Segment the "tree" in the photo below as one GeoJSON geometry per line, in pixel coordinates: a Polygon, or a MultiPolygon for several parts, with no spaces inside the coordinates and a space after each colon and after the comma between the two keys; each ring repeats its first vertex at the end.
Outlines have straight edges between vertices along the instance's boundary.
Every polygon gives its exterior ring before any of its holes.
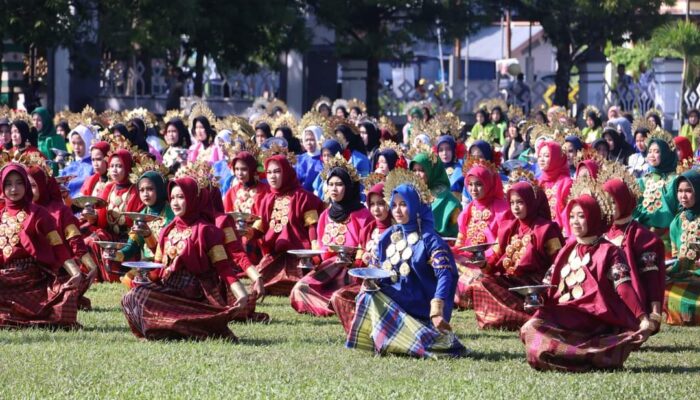
{"type": "MultiPolygon", "coordinates": [[[[666,24],[655,30],[650,42],[653,48],[660,50],[670,51],[682,58],[683,62],[681,94],[679,111],[683,111],[683,95],[686,89],[686,85],[691,81],[690,76],[695,77],[696,74],[689,74],[689,58],[697,58],[700,53],[700,29],[697,24],[688,20],[678,20],[678,21],[666,24]]],[[[697,63],[693,65],[697,70],[697,63]]]]}
{"type": "Polygon", "coordinates": [[[335,48],[340,57],[367,60],[367,74],[366,87],[368,112],[373,115],[377,115],[379,108],[378,99],[379,85],[379,60],[410,60],[412,56],[411,47],[416,41],[433,39],[439,26],[445,41],[456,38],[462,38],[476,29],[494,15],[496,2],[491,2],[484,0],[387,0],[383,1],[369,0],[305,0],[306,7],[317,17],[319,22],[335,31],[335,48]]]}
{"type": "Polygon", "coordinates": [[[573,0],[569,1],[551,0],[506,0],[507,4],[518,12],[519,17],[539,22],[542,26],[546,36],[556,49],[557,69],[555,79],[556,89],[553,103],[567,107],[570,77],[572,68],[580,62],[588,49],[602,52],[607,42],[617,45],[627,40],[634,41],[645,38],[665,19],[659,13],[660,5],[674,3],[670,0],[573,0]]]}

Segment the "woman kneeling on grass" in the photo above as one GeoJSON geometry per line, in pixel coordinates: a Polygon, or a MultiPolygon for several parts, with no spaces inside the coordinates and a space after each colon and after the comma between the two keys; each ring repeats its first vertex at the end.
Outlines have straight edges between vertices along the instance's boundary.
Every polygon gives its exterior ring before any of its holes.
{"type": "Polygon", "coordinates": [[[224,234],[212,224],[206,197],[209,193],[206,189],[208,182],[201,182],[201,188],[193,177],[183,177],[172,182],[170,188],[170,203],[176,218],[162,232],[156,252],[155,261],[163,264],[158,281],[135,287],[122,298],[123,310],[133,333],[138,337],[149,339],[186,338],[203,339],[211,337],[237,339],[226,325],[246,309],[248,296],[243,286],[235,277],[233,265],[224,248],[224,234]]]}
{"type": "Polygon", "coordinates": [[[575,197],[567,207],[573,240],[567,243],[559,253],[551,271],[551,282],[553,286],[545,295],[544,304],[521,329],[520,336],[526,348],[528,362],[533,368],[542,370],[581,371],[596,369],[620,369],[632,350],[636,350],[656,328],[656,323],[649,319],[633,287],[630,269],[621,250],[603,238],[612,217],[614,206],[601,189],[593,188],[592,194],[583,194],[585,189],[576,189],[579,183],[582,188],[594,186],[591,181],[583,179],[571,190],[575,197]]]}
{"type": "Polygon", "coordinates": [[[380,290],[375,292],[362,291],[357,298],[356,313],[347,340],[346,347],[364,349],[380,354],[392,353],[424,358],[452,357],[463,356],[467,352],[449,326],[458,274],[450,249],[434,229],[430,203],[431,197],[426,185],[414,175],[405,170],[394,170],[388,176],[384,191],[396,224],[382,234],[377,247],[377,260],[371,263],[369,267],[380,267],[390,272],[392,277],[380,281],[380,290]]]}

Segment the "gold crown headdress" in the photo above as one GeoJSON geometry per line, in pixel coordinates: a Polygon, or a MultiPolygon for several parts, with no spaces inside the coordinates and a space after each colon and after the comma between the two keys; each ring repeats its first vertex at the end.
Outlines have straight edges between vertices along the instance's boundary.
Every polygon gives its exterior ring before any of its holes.
{"type": "Polygon", "coordinates": [[[532,171],[522,168],[514,168],[510,173],[508,177],[508,181],[504,188],[505,193],[514,185],[518,183],[523,182],[528,183],[532,187],[535,199],[537,198],[541,190],[541,187],[537,179],[532,171]]]}
{"type": "Polygon", "coordinates": [[[459,138],[461,130],[464,124],[455,113],[449,112],[442,112],[437,114],[426,123],[422,121],[417,121],[416,125],[421,129],[423,124],[426,125],[424,129],[431,137],[436,138],[442,135],[452,135],[455,139],[459,138]]]}
{"type": "Polygon", "coordinates": [[[351,180],[354,182],[360,182],[361,178],[357,172],[356,168],[339,153],[338,153],[328,161],[328,162],[324,164],[324,168],[321,172],[321,177],[324,182],[328,179],[330,172],[335,168],[341,168],[346,170],[350,176],[351,180]]]}
{"type": "Polygon", "coordinates": [[[261,96],[256,98],[255,99],[251,107],[255,112],[266,112],[269,101],[266,97],[261,96]]]}
{"type": "Polygon", "coordinates": [[[7,105],[4,105],[0,106],[0,118],[6,118],[7,120],[11,120],[11,117],[12,113],[10,109],[7,105]]]}
{"type": "Polygon", "coordinates": [[[583,116],[584,120],[585,120],[590,112],[594,113],[597,117],[599,120],[601,117],[601,113],[599,109],[593,105],[588,105],[583,111],[583,116]]]}
{"type": "Polygon", "coordinates": [[[131,174],[129,176],[130,183],[136,184],[143,174],[150,171],[156,172],[162,176],[164,181],[167,182],[170,171],[163,163],[160,163],[153,159],[150,153],[140,152],[133,155],[134,163],[131,174]]]}
{"type": "Polygon", "coordinates": [[[601,209],[602,215],[608,225],[614,221],[615,204],[613,199],[610,194],[603,190],[600,180],[595,180],[589,176],[583,176],[576,179],[572,185],[570,195],[568,199],[567,204],[583,195],[589,195],[595,199],[601,209]]]}
{"type": "Polygon", "coordinates": [[[214,174],[211,165],[205,161],[195,161],[193,162],[189,162],[178,169],[175,175],[175,179],[179,179],[189,177],[196,181],[199,190],[206,189],[213,187],[218,187],[219,182],[217,178],[214,174]]]}
{"type": "Polygon", "coordinates": [[[102,140],[108,142],[110,146],[110,151],[107,156],[110,157],[115,152],[119,150],[126,150],[133,154],[135,154],[140,151],[137,146],[133,145],[127,138],[122,135],[118,134],[109,133],[103,136],[102,140]]]}
{"type": "Polygon", "coordinates": [[[107,109],[100,114],[99,117],[100,120],[103,121],[104,127],[109,128],[115,125],[120,123],[124,123],[123,115],[116,111],[111,109],[107,109]]]}
{"type": "Polygon", "coordinates": [[[676,173],[679,175],[692,169],[697,165],[693,157],[689,157],[679,161],[676,169],[676,173]]]}
{"type": "Polygon", "coordinates": [[[235,135],[246,136],[251,139],[255,134],[255,130],[245,119],[235,115],[230,115],[219,121],[219,129],[226,129],[230,131],[235,135]]]}
{"type": "Polygon", "coordinates": [[[195,118],[201,117],[205,117],[208,121],[212,129],[216,130],[218,127],[218,120],[216,116],[213,112],[204,102],[198,102],[193,105],[189,114],[189,126],[188,128],[192,127],[195,118]]]}
{"type": "Polygon", "coordinates": [[[466,177],[468,173],[471,168],[477,166],[481,166],[489,170],[493,174],[498,174],[498,170],[497,166],[493,163],[487,160],[479,158],[474,157],[470,157],[464,164],[462,168],[462,172],[464,177],[466,177]]]}
{"type": "Polygon", "coordinates": [[[386,116],[381,116],[378,123],[378,128],[386,130],[390,135],[390,136],[394,137],[396,136],[398,131],[396,126],[390,118],[386,116]]]}
{"type": "Polygon", "coordinates": [[[297,128],[298,122],[294,116],[290,112],[286,112],[273,119],[272,134],[279,128],[283,127],[287,127],[292,130],[292,136],[298,136],[297,128]]]}
{"type": "Polygon", "coordinates": [[[525,115],[523,110],[520,106],[512,105],[508,108],[507,115],[508,120],[517,123],[525,119],[525,115]]]}
{"type": "Polygon", "coordinates": [[[28,114],[26,110],[12,110],[10,114],[10,119],[12,124],[16,121],[23,121],[29,125],[31,128],[33,125],[33,121],[30,114],[28,114]]]}
{"type": "Polygon", "coordinates": [[[424,204],[429,204],[433,202],[433,197],[426,183],[413,172],[403,169],[394,169],[386,177],[384,189],[384,197],[387,204],[390,204],[390,201],[392,193],[398,186],[405,184],[413,186],[419,195],[420,201],[424,204]]]}
{"type": "Polygon", "coordinates": [[[608,160],[601,160],[599,170],[597,174],[597,181],[603,184],[606,182],[617,179],[622,180],[636,199],[641,197],[642,193],[637,178],[629,172],[628,168],[619,162],[608,160]]]}
{"type": "Polygon", "coordinates": [[[438,160],[437,154],[433,151],[431,147],[423,143],[420,143],[414,146],[408,151],[407,156],[411,161],[418,155],[422,153],[427,155],[432,165],[437,164],[438,160]]]}
{"type": "Polygon", "coordinates": [[[651,108],[645,113],[644,118],[646,118],[647,119],[653,115],[657,116],[658,117],[662,120],[663,120],[663,116],[660,110],[659,110],[655,108],[651,108]]]}
{"type": "Polygon", "coordinates": [[[541,140],[553,141],[558,143],[561,145],[565,142],[566,134],[562,129],[557,129],[544,124],[534,124],[530,132],[530,143],[533,148],[535,147],[537,143],[541,140]]]}
{"type": "Polygon", "coordinates": [[[296,163],[296,156],[293,151],[289,151],[288,147],[282,146],[276,142],[271,142],[266,149],[262,149],[258,155],[260,163],[264,165],[265,161],[270,157],[277,155],[284,155],[293,167],[296,163]]]}
{"type": "Polygon", "coordinates": [[[163,120],[166,124],[172,120],[177,119],[179,119],[183,121],[183,122],[186,121],[186,114],[184,110],[174,109],[170,109],[172,110],[167,110],[163,118],[163,120]]]}
{"type": "Polygon", "coordinates": [[[334,135],[339,126],[342,125],[347,126],[351,130],[354,135],[359,135],[359,131],[357,127],[353,122],[346,119],[342,117],[335,116],[331,116],[328,120],[328,125],[329,133],[334,135]]]}
{"type": "Polygon", "coordinates": [[[251,126],[252,126],[254,130],[256,126],[261,123],[266,123],[270,128],[272,130],[275,124],[275,122],[273,118],[266,114],[261,114],[252,119],[251,126]]]}
{"type": "Polygon", "coordinates": [[[317,111],[312,110],[303,115],[298,125],[298,131],[302,138],[303,139],[304,130],[310,126],[317,126],[321,128],[323,138],[329,136],[328,119],[317,111]]]}
{"type": "Polygon", "coordinates": [[[364,187],[364,192],[367,197],[370,190],[376,185],[380,183],[385,182],[386,176],[380,173],[371,173],[364,178],[362,178],[362,183],[364,187]]]}
{"type": "Polygon", "coordinates": [[[334,116],[339,108],[342,107],[347,111],[349,111],[348,104],[348,100],[340,98],[334,101],[332,105],[332,112],[334,116]]]}
{"type": "Polygon", "coordinates": [[[322,96],[317,99],[316,99],[311,108],[313,110],[311,111],[320,112],[320,108],[323,104],[329,107],[329,109],[332,109],[332,102],[329,98],[325,96],[322,96]]]}
{"type": "Polygon", "coordinates": [[[285,102],[279,99],[275,99],[271,101],[266,105],[266,113],[274,118],[277,111],[281,111],[282,115],[288,113],[288,108],[285,102]]]}
{"type": "Polygon", "coordinates": [[[494,108],[499,107],[504,114],[508,109],[508,105],[504,99],[500,97],[495,98],[485,99],[476,105],[473,111],[476,112],[480,110],[485,110],[490,114],[494,108]]]}
{"type": "Polygon", "coordinates": [[[365,102],[356,98],[351,98],[347,103],[347,108],[349,112],[351,110],[349,109],[357,108],[361,111],[362,115],[367,113],[367,107],[365,103],[365,102]]]}
{"type": "Polygon", "coordinates": [[[69,109],[65,108],[65,109],[56,113],[53,120],[55,126],[56,126],[62,122],[67,122],[69,126],[72,130],[73,126],[70,122],[71,122],[72,116],[73,114],[69,109]]]}
{"type": "Polygon", "coordinates": [[[220,144],[221,148],[225,155],[227,161],[229,162],[235,158],[237,154],[242,151],[246,151],[251,154],[252,154],[254,158],[259,159],[260,150],[255,144],[251,138],[246,135],[242,134],[234,134],[231,138],[231,143],[226,143],[220,144]]]}
{"type": "Polygon", "coordinates": [[[377,153],[378,154],[386,150],[390,150],[394,151],[397,155],[398,156],[402,156],[403,154],[403,150],[400,145],[392,141],[383,141],[378,148],[377,153]]]}
{"type": "Polygon", "coordinates": [[[668,132],[664,130],[660,129],[655,130],[650,132],[646,140],[647,148],[651,145],[651,141],[655,139],[665,141],[668,145],[671,150],[674,151],[676,150],[676,146],[672,135],[668,132]]]}
{"type": "Polygon", "coordinates": [[[139,119],[143,121],[146,127],[146,128],[150,128],[154,127],[156,123],[156,119],[155,115],[144,108],[134,108],[136,109],[126,110],[124,113],[125,120],[129,121],[133,119],[139,119]]]}
{"type": "Polygon", "coordinates": [[[646,129],[650,134],[654,129],[650,126],[652,125],[648,122],[647,118],[646,118],[639,117],[635,118],[632,124],[632,133],[635,135],[637,131],[641,129],[646,129]]]}
{"type": "MultiPolygon", "coordinates": [[[[53,170],[48,164],[47,160],[41,153],[37,152],[26,152],[19,154],[15,154],[16,160],[19,163],[23,164],[27,168],[34,166],[40,167],[45,173],[49,177],[53,177],[53,170]]],[[[3,152],[3,155],[7,154],[5,162],[6,163],[10,161],[10,155],[3,152]]]]}

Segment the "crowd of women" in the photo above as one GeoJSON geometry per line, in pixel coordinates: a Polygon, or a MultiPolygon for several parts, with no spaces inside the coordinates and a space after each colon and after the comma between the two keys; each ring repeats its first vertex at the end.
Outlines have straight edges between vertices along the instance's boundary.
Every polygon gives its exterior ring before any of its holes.
{"type": "Polygon", "coordinates": [[[700,173],[695,170],[699,111],[691,110],[679,137],[663,131],[660,114],[654,110],[635,119],[612,106],[605,119],[594,106],[584,109],[580,130],[566,109],[556,107],[526,115],[494,98],[475,109],[476,123],[469,128],[453,113],[435,110],[428,102],[407,105],[407,122],[400,131],[388,117],[370,118],[362,101],[322,98],[298,121],[280,100],[257,100],[245,116],[216,117],[204,104],[166,113],[161,124],[148,110],[60,112],[52,119],[45,108],[31,111],[0,110],[2,204],[0,220],[0,327],[78,328],[78,310],[90,311],[89,287],[97,282],[121,282],[127,289],[120,303],[132,334],[144,339],[211,338],[237,339],[228,324],[233,321],[266,322],[271,316],[255,310],[263,296],[287,296],[294,311],[316,317],[337,317],[346,333],[346,347],[419,357],[460,357],[469,354],[450,324],[455,310],[472,309],[480,329],[518,330],[532,368],[572,371],[621,368],[626,358],[666,324],[693,325],[700,323],[700,217],[700,173]]]}

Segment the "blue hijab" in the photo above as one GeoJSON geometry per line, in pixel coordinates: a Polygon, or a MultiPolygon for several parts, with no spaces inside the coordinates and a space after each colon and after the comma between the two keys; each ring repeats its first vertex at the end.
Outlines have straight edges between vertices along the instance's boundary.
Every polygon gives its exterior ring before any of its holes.
{"type": "Polygon", "coordinates": [[[436,148],[439,153],[439,149],[442,144],[446,143],[450,146],[452,153],[452,160],[449,161],[449,163],[454,163],[456,160],[456,142],[454,138],[450,135],[443,135],[439,137],[436,144],[436,148]]]}
{"type": "Polygon", "coordinates": [[[342,148],[341,143],[334,139],[327,139],[327,140],[323,142],[322,149],[322,150],[325,149],[330,151],[332,156],[342,151],[342,148]]]}
{"type": "Polygon", "coordinates": [[[469,148],[469,153],[471,153],[471,148],[475,147],[479,148],[483,154],[486,160],[490,162],[493,162],[493,150],[491,146],[488,142],[481,140],[476,140],[469,148]]]}
{"type": "Polygon", "coordinates": [[[434,222],[432,210],[430,204],[425,204],[420,201],[420,197],[413,185],[407,184],[401,184],[395,188],[392,192],[390,200],[390,206],[394,201],[395,195],[399,194],[407,204],[409,216],[409,221],[404,224],[395,224],[394,226],[403,230],[404,234],[415,232],[423,233],[426,232],[434,232],[434,222]]]}

